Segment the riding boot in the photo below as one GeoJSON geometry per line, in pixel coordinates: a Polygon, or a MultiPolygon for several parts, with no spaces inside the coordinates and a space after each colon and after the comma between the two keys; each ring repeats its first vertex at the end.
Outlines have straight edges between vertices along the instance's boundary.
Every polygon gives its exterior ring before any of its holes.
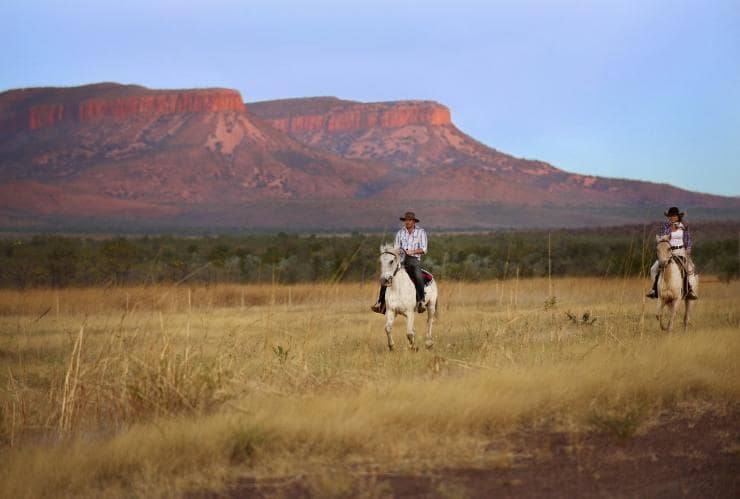
{"type": "Polygon", "coordinates": [[[385,303],[385,299],[386,287],[381,286],[379,295],[378,300],[375,304],[371,306],[371,310],[376,313],[385,314],[386,310],[385,303]]]}
{"type": "Polygon", "coordinates": [[[698,300],[699,298],[697,294],[689,283],[688,288],[687,299],[690,300],[698,300]]]}
{"type": "Polygon", "coordinates": [[[658,298],[657,287],[658,280],[658,276],[657,274],[654,280],[652,290],[647,294],[646,293],[646,297],[654,299],[658,298]]]}

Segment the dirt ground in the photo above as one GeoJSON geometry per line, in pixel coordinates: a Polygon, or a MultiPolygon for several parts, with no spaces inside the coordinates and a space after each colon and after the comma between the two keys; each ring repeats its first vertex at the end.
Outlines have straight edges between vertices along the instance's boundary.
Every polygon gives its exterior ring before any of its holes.
{"type": "MultiPolygon", "coordinates": [[[[521,431],[489,444],[489,452],[509,451],[515,457],[508,465],[489,469],[441,469],[421,475],[381,474],[369,478],[364,474],[344,497],[376,496],[402,498],[456,497],[461,498],[568,497],[723,498],[740,497],[740,410],[727,415],[706,415],[694,420],[687,419],[669,420],[631,436],[621,436],[616,432],[605,429],[584,434],[571,434],[541,431],[521,431]]],[[[310,485],[310,476],[277,481],[243,480],[233,484],[223,494],[201,493],[192,497],[275,497],[308,498],[325,496],[310,485]]]]}

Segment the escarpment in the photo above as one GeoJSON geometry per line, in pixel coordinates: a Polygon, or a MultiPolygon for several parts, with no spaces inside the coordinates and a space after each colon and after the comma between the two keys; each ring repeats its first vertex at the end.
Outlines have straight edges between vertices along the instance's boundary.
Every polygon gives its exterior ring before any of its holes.
{"type": "Polygon", "coordinates": [[[450,110],[446,107],[433,101],[406,101],[365,103],[341,100],[334,98],[307,98],[259,102],[250,104],[250,111],[269,123],[277,130],[291,134],[322,131],[332,133],[367,130],[373,128],[396,128],[414,125],[430,126],[451,124],[450,110]]]}
{"type": "Polygon", "coordinates": [[[196,113],[226,111],[245,112],[245,106],[239,91],[226,89],[164,90],[151,90],[144,87],[112,84],[99,84],[80,87],[66,88],[39,88],[14,90],[0,94],[0,132],[8,133],[45,128],[64,122],[77,123],[84,123],[106,118],[124,120],[137,115],[148,115],[152,116],[183,113],[196,113]]]}

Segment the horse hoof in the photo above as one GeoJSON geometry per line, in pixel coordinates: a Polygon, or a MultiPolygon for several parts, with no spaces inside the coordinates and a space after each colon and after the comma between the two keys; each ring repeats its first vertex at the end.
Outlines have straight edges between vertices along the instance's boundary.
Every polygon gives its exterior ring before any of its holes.
{"type": "Polygon", "coordinates": [[[390,344],[388,346],[388,350],[391,351],[395,350],[394,349],[394,345],[390,344]]]}
{"type": "Polygon", "coordinates": [[[432,349],[434,344],[434,342],[432,341],[426,341],[425,343],[425,347],[428,349],[432,349]]]}

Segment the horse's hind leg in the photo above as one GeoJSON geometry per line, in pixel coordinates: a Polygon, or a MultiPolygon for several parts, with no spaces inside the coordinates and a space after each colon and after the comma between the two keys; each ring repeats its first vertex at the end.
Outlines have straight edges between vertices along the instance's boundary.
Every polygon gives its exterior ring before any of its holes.
{"type": "Polygon", "coordinates": [[[688,328],[690,311],[691,304],[691,301],[689,300],[684,300],[685,305],[685,309],[683,322],[684,330],[685,332],[688,328]]]}
{"type": "Polygon", "coordinates": [[[435,312],[436,312],[436,301],[430,301],[427,308],[428,317],[427,324],[427,331],[425,345],[426,349],[431,349],[434,343],[432,334],[432,330],[435,312]]]}
{"type": "Polygon", "coordinates": [[[395,317],[395,313],[391,310],[386,310],[386,318],[385,331],[387,335],[388,348],[391,352],[394,348],[394,342],[392,336],[392,330],[393,324],[395,317]]]}

